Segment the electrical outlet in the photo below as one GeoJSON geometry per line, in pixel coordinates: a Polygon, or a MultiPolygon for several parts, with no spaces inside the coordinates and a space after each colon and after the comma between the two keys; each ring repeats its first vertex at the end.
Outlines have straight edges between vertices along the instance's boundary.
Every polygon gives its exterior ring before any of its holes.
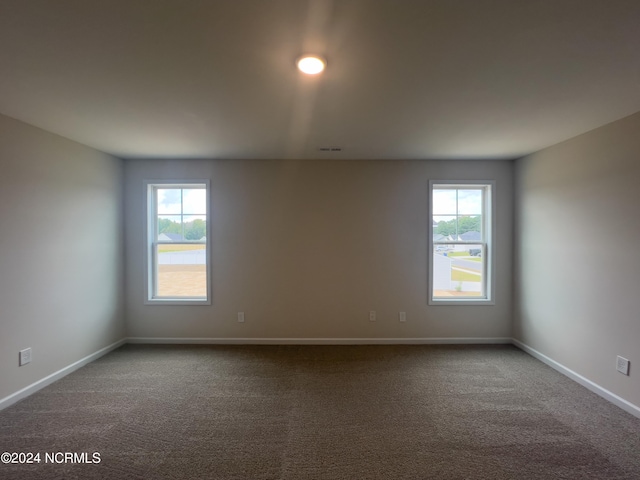
{"type": "Polygon", "coordinates": [[[369,319],[371,322],[375,322],[376,320],[376,311],[370,311],[369,314],[369,319]]]}
{"type": "Polygon", "coordinates": [[[399,312],[399,321],[402,322],[406,322],[406,312],[399,312]]]}
{"type": "Polygon", "coordinates": [[[31,348],[25,348],[27,349],[20,350],[19,353],[19,366],[22,366],[27,364],[31,362],[32,360],[32,352],[31,348]]]}
{"type": "Polygon", "coordinates": [[[630,361],[620,356],[617,356],[617,368],[616,366],[617,371],[625,375],[629,375],[629,373],[630,361]]]}
{"type": "Polygon", "coordinates": [[[237,317],[237,321],[241,323],[245,322],[245,313],[243,312],[238,312],[237,317]]]}

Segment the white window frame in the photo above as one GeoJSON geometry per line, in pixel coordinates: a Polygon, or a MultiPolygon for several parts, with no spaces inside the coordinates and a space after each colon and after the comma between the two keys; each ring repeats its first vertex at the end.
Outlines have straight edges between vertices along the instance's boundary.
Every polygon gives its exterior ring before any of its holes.
{"type": "Polygon", "coordinates": [[[495,305],[495,256],[494,252],[495,234],[495,198],[496,192],[495,181],[491,180],[429,180],[429,198],[428,203],[429,207],[428,226],[428,257],[429,261],[428,272],[428,305],[495,305]],[[434,242],[433,213],[433,190],[441,187],[462,189],[475,187],[484,189],[482,219],[482,231],[483,237],[481,241],[467,242],[460,241],[443,243],[471,244],[476,245],[480,244],[484,246],[482,254],[483,260],[484,285],[485,291],[483,297],[452,297],[442,298],[433,296],[434,268],[434,246],[440,242],[434,242]]]}
{"type": "Polygon", "coordinates": [[[145,297],[144,304],[149,305],[211,305],[211,251],[210,247],[211,231],[210,221],[211,217],[210,186],[210,181],[206,179],[172,180],[163,179],[161,180],[144,180],[144,189],[146,202],[145,221],[145,252],[144,256],[145,262],[145,297]],[[156,190],[160,188],[192,188],[198,186],[206,188],[206,203],[207,207],[206,218],[206,242],[188,242],[198,244],[206,244],[205,252],[206,288],[206,297],[155,297],[157,275],[157,266],[155,260],[156,245],[163,243],[156,240],[155,232],[157,232],[157,219],[156,190]]]}

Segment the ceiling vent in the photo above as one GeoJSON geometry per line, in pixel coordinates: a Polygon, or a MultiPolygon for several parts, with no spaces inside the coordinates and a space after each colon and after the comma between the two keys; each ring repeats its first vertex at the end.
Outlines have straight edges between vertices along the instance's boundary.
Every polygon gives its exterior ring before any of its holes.
{"type": "Polygon", "coordinates": [[[318,150],[322,152],[339,152],[343,151],[343,148],[338,146],[321,146],[323,147],[318,147],[318,150]]]}

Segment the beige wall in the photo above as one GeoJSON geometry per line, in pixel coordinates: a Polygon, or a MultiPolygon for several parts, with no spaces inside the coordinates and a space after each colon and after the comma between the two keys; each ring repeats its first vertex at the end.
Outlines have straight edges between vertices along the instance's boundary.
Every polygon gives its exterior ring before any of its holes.
{"type": "Polygon", "coordinates": [[[124,337],[122,270],[123,263],[121,190],[122,172],[121,161],[78,144],[6,117],[0,117],[0,400],[124,337]],[[27,347],[33,348],[33,363],[18,368],[18,351],[27,347]]]}
{"type": "Polygon", "coordinates": [[[516,165],[516,274],[517,282],[514,333],[515,338],[633,404],[640,405],[640,310],[638,306],[640,277],[640,113],[519,160],[516,165]],[[616,355],[624,356],[632,362],[631,376],[627,377],[615,372],[616,355]]]}
{"type": "Polygon", "coordinates": [[[126,315],[130,337],[301,338],[511,337],[512,306],[512,162],[466,161],[191,161],[133,160],[125,162],[126,248],[126,315]],[[497,278],[495,306],[427,306],[427,273],[428,179],[476,179],[496,181],[497,225],[497,278]],[[143,179],[201,179],[211,179],[212,218],[213,300],[212,306],[164,306],[144,305],[143,261],[144,257],[145,201],[143,179]],[[377,310],[378,321],[372,324],[368,319],[369,310],[377,310]],[[407,311],[407,323],[398,322],[398,311],[407,311]],[[246,323],[237,323],[237,311],[245,311],[246,323]]]}

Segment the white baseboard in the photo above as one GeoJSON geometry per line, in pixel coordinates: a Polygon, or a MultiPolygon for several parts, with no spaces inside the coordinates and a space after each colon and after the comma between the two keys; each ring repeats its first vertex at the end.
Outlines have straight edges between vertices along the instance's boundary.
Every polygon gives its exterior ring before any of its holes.
{"type": "Polygon", "coordinates": [[[0,400],[0,410],[5,408],[34,393],[91,362],[101,357],[126,343],[124,338],[93,353],[69,365],[18,391],[0,400]]]}
{"type": "Polygon", "coordinates": [[[128,337],[127,342],[133,344],[220,344],[271,345],[375,345],[398,344],[511,344],[513,339],[506,337],[484,338],[459,338],[455,337],[449,338],[194,338],[142,337],[128,337]]]}
{"type": "Polygon", "coordinates": [[[640,407],[639,407],[609,391],[597,384],[568,368],[529,346],[516,339],[512,339],[513,344],[527,353],[590,390],[605,399],[636,417],[640,418],[640,407]]]}

